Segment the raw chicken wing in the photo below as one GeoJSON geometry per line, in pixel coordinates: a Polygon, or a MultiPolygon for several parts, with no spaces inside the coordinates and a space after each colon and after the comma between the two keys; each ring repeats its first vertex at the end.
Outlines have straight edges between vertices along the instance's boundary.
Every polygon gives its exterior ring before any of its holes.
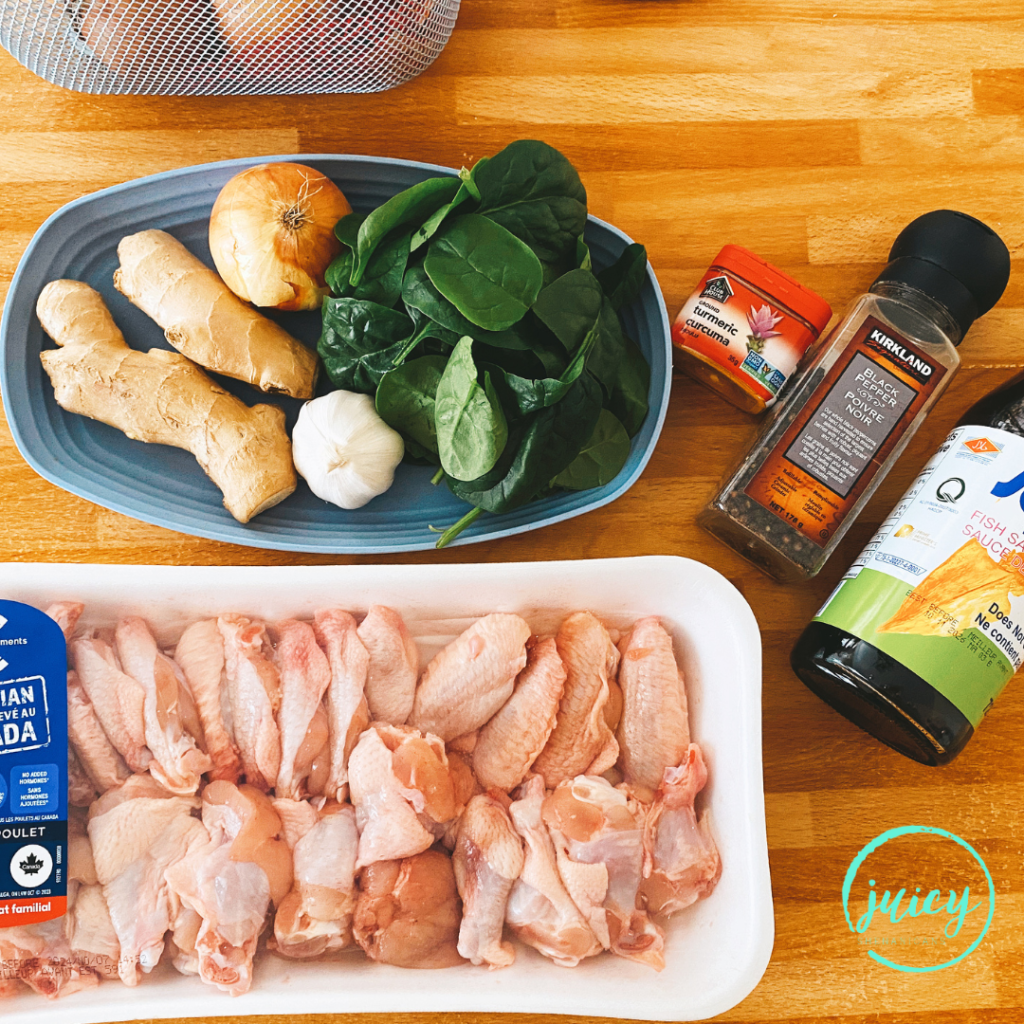
{"type": "Polygon", "coordinates": [[[68,909],[64,919],[64,932],[76,963],[88,963],[98,975],[117,978],[120,946],[97,875],[88,834],[85,814],[74,810],[69,814],[68,829],[68,909]]]}
{"type": "Polygon", "coordinates": [[[570,895],[602,945],[620,956],[644,962],[660,971],[664,966],[664,937],[660,929],[637,904],[643,869],[642,808],[601,777],[580,777],[563,783],[544,801],[542,814],[555,846],[559,873],[570,895]]]}
{"type": "Polygon", "coordinates": [[[567,673],[554,729],[544,748],[533,764],[533,770],[544,778],[547,787],[553,789],[562,782],[581,774],[600,774],[614,765],[618,755],[618,746],[606,716],[619,655],[603,624],[589,612],[576,612],[565,618],[554,641],[567,673]]]}
{"type": "Polygon", "coordinates": [[[158,964],[164,948],[164,937],[176,913],[176,905],[164,874],[206,838],[202,824],[190,814],[200,803],[195,797],[172,795],[148,775],[136,775],[98,799],[89,811],[88,831],[98,880],[102,885],[112,924],[120,945],[119,975],[126,986],[138,985],[142,973],[149,973],[158,964]]]}
{"type": "Polygon", "coordinates": [[[218,624],[223,638],[231,720],[247,783],[265,792],[276,786],[281,760],[280,736],[275,717],[281,701],[279,673],[265,654],[269,649],[264,626],[241,616],[233,615],[219,617],[218,624]]]}
{"type": "Polygon", "coordinates": [[[105,734],[93,707],[80,682],[76,672],[70,671],[67,680],[68,716],[68,734],[70,743],[77,755],[80,765],[99,792],[103,792],[118,785],[132,773],[105,734]]]}
{"type": "Polygon", "coordinates": [[[61,629],[67,642],[69,642],[84,608],[84,604],[77,602],[69,602],[65,601],[54,603],[45,609],[45,614],[55,621],[61,629]]]}
{"type": "Polygon", "coordinates": [[[174,658],[184,674],[194,699],[206,743],[207,752],[213,763],[210,778],[238,782],[242,769],[241,760],[232,735],[229,691],[225,668],[224,642],[216,618],[194,622],[184,630],[175,649],[174,658]]]}
{"type": "Polygon", "coordinates": [[[556,722],[556,715],[566,679],[566,670],[553,639],[538,640],[532,638],[527,643],[527,664],[517,678],[513,693],[505,704],[480,731],[473,752],[473,770],[482,787],[509,791],[517,787],[547,742],[556,722]]]}
{"type": "Polygon", "coordinates": [[[70,807],[83,808],[88,808],[98,795],[95,785],[89,777],[75,752],[74,745],[68,744],[68,802],[70,807]]]}
{"type": "Polygon", "coordinates": [[[478,620],[432,659],[425,669],[416,692],[411,723],[423,732],[436,734],[446,743],[480,728],[505,704],[512,692],[515,680],[526,664],[526,642],[532,633],[528,624],[517,614],[493,613],[478,620]]]}
{"type": "Polygon", "coordinates": [[[108,739],[133,771],[142,772],[149,766],[152,756],[146,745],[144,711],[145,693],[139,682],[123,672],[111,644],[99,636],[80,638],[71,642],[70,651],[73,665],[108,739]]]}
{"type": "Polygon", "coordinates": [[[235,996],[247,992],[252,982],[253,957],[271,902],[279,906],[292,887],[292,857],[287,845],[278,837],[283,824],[267,796],[252,786],[237,787],[221,779],[209,784],[202,795],[203,823],[208,833],[207,840],[167,872],[168,882],[183,904],[202,918],[194,943],[201,980],[235,996]]]}
{"type": "Polygon", "coordinates": [[[690,742],[684,682],[674,656],[672,639],[655,616],[637,620],[619,645],[622,656],[619,672],[619,680],[623,696],[623,711],[617,734],[621,752],[620,762],[625,782],[641,800],[649,801],[660,784],[666,769],[681,764],[690,742]]]}
{"type": "Polygon", "coordinates": [[[278,723],[281,739],[281,762],[276,789],[277,796],[287,799],[297,799],[305,794],[305,783],[315,751],[309,751],[302,766],[297,765],[300,749],[306,741],[310,726],[331,680],[331,668],[327,658],[317,643],[313,629],[309,624],[295,620],[286,620],[276,625],[274,660],[280,675],[281,703],[278,715],[278,723]]]}
{"type": "Polygon", "coordinates": [[[129,616],[119,622],[114,633],[118,657],[125,671],[141,685],[144,691],[144,722],[146,743],[153,757],[149,769],[154,778],[174,794],[189,795],[198,790],[203,773],[213,767],[210,759],[197,746],[195,732],[201,732],[197,712],[185,679],[176,663],[159,651],[155,640],[145,620],[137,616],[129,616]]]}
{"type": "Polygon", "coordinates": [[[543,781],[539,776],[532,776],[522,787],[520,798],[511,804],[509,811],[515,827],[525,843],[525,861],[521,875],[513,885],[506,909],[506,921],[518,938],[561,966],[574,967],[583,959],[601,952],[602,946],[569,895],[558,873],[555,849],[542,817],[542,806],[545,796],[543,781]]]}
{"type": "Polygon", "coordinates": [[[286,824],[284,834],[292,849],[294,868],[294,887],[280,905],[275,915],[274,932],[278,953],[293,958],[307,958],[342,949],[352,943],[352,916],[356,905],[355,882],[355,864],[358,847],[355,813],[351,806],[328,802],[318,814],[313,810],[313,822],[298,836],[298,817],[281,806],[298,802],[278,799],[273,804],[283,820],[294,827],[290,830],[286,824]]]}
{"type": "Polygon", "coordinates": [[[369,713],[364,695],[369,661],[368,653],[359,637],[355,620],[350,614],[340,609],[334,608],[318,611],[314,618],[314,629],[317,639],[327,656],[331,671],[326,703],[330,741],[328,778],[322,792],[329,798],[344,803],[349,777],[349,758],[360,735],[369,726],[369,713]]]}
{"type": "Polygon", "coordinates": [[[406,968],[443,968],[465,963],[457,948],[461,916],[461,903],[450,858],[438,850],[428,850],[407,859],[375,862],[360,873],[360,892],[354,920],[355,938],[371,960],[406,968]]]}
{"type": "Polygon", "coordinates": [[[419,669],[419,654],[416,643],[409,633],[399,613],[383,605],[372,605],[358,628],[358,635],[369,655],[369,664],[365,692],[370,713],[373,719],[395,725],[405,724],[412,711],[419,669]]]}
{"type": "Polygon", "coordinates": [[[453,859],[456,880],[464,909],[459,935],[458,952],[476,965],[485,964],[491,968],[507,967],[515,961],[515,950],[511,943],[501,940],[509,895],[524,866],[523,846],[504,806],[497,798],[484,794],[472,798],[461,819],[453,859]]]}
{"type": "Polygon", "coordinates": [[[698,822],[694,806],[695,797],[707,782],[707,771],[700,748],[690,743],[686,758],[680,766],[666,769],[653,806],[648,813],[644,831],[645,875],[640,891],[650,912],[669,915],[710,894],[720,876],[721,864],[718,850],[710,832],[706,815],[698,822]]]}
{"type": "Polygon", "coordinates": [[[378,724],[363,732],[349,760],[349,785],[359,830],[358,868],[383,860],[396,860],[412,856],[429,848],[436,838],[434,828],[455,816],[454,792],[443,746],[436,737],[422,737],[415,729],[378,724]]]}
{"type": "Polygon", "coordinates": [[[9,983],[14,979],[2,975],[14,975],[38,994],[53,999],[96,987],[99,983],[99,976],[91,968],[75,961],[63,930],[64,922],[59,918],[38,924],[0,928],[0,996],[16,994],[16,986],[9,983]]]}

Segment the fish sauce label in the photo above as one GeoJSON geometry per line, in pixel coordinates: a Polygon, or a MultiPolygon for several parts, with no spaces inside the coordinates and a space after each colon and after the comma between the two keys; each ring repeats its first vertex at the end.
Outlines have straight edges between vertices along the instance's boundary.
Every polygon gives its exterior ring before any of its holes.
{"type": "Polygon", "coordinates": [[[1024,660],[1024,438],[997,428],[959,427],[951,433],[853,565],[815,619],[844,630],[884,651],[942,693],[975,727],[1024,660]]]}
{"type": "Polygon", "coordinates": [[[673,343],[721,366],[742,382],[746,390],[762,400],[767,408],[773,405],[779,392],[796,369],[802,355],[815,338],[813,332],[787,310],[768,302],[733,276],[716,267],[711,267],[677,316],[673,328],[673,343]]]}
{"type": "Polygon", "coordinates": [[[64,916],[67,905],[67,813],[68,773],[67,702],[67,660],[65,639],[58,624],[38,609],[12,601],[0,601],[0,928],[37,923],[64,916]]]}
{"type": "Polygon", "coordinates": [[[891,453],[947,370],[875,317],[868,317],[747,485],[745,493],[819,547],[825,546],[891,453]]]}

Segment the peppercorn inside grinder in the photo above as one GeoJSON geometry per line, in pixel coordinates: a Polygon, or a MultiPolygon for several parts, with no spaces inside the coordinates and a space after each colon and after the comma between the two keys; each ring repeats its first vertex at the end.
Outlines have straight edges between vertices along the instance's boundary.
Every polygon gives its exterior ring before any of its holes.
{"type": "Polygon", "coordinates": [[[867,292],[856,299],[771,411],[758,437],[698,519],[699,524],[779,582],[795,582],[812,577],[819,571],[950,382],[960,363],[956,348],[972,324],[998,301],[1009,279],[1009,252],[999,236],[983,223],[965,214],[940,209],[919,217],[900,233],[890,251],[889,262],[867,292]]]}

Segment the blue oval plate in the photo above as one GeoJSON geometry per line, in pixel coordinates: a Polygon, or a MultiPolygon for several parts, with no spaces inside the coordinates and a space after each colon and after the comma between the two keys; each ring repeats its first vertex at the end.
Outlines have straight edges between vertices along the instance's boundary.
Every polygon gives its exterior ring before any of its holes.
{"type": "MultiPolygon", "coordinates": [[[[28,463],[47,480],[94,503],[159,526],[216,540],[270,549],[343,554],[370,554],[430,549],[437,539],[427,526],[448,527],[469,509],[443,486],[430,485],[431,469],[400,465],[391,489],[357,511],[344,511],[315,497],[302,480],[293,496],[244,525],[234,520],[222,505],[221,495],[188,452],[161,445],[145,445],[104,424],[65,412],[57,405],[38,356],[51,345],[34,314],[38,296],[45,283],[61,277],[85,281],[101,293],[129,343],[137,349],[169,348],[159,327],[113,288],[117,244],[123,236],[148,228],[166,229],[212,267],[207,238],[209,212],[222,186],[239,170],[270,161],[298,161],[315,167],[338,183],[355,210],[368,210],[426,177],[456,173],[451,169],[418,162],[360,156],[302,155],[238,159],[184,168],[132,181],[80,198],[52,214],[32,239],[13,278],[0,327],[0,381],[5,411],[17,446],[28,463]]],[[[651,364],[650,413],[632,445],[628,462],[615,480],[602,488],[554,495],[507,514],[482,516],[453,543],[464,544],[518,534],[588,512],[615,500],[637,480],[652,453],[664,421],[671,382],[669,321],[657,281],[650,265],[640,298],[622,313],[624,324],[651,364]]],[[[611,264],[631,240],[612,226],[591,216],[585,234],[596,270],[611,264]]],[[[290,332],[314,347],[320,334],[318,313],[274,314],[290,332]]],[[[218,377],[219,382],[250,405],[267,398],[244,383],[218,377]]],[[[302,403],[277,397],[287,411],[289,432],[302,403]]]]}

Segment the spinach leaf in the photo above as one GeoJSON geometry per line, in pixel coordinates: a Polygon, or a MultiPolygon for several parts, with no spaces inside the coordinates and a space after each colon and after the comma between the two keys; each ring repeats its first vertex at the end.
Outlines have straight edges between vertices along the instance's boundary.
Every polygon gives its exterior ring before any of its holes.
{"type": "Polygon", "coordinates": [[[335,297],[351,297],[352,290],[350,283],[350,278],[353,261],[353,254],[351,249],[344,249],[329,265],[325,273],[325,282],[335,297]]]}
{"type": "Polygon", "coordinates": [[[593,270],[590,250],[584,239],[582,234],[577,238],[576,247],[576,268],[591,271],[593,270]]]}
{"type": "Polygon", "coordinates": [[[456,332],[460,336],[475,336],[479,329],[459,312],[434,286],[422,265],[416,265],[409,268],[403,281],[402,298],[407,307],[415,308],[434,321],[450,331],[456,332]]]}
{"type": "Polygon", "coordinates": [[[606,397],[605,406],[621,421],[631,438],[638,432],[648,411],[648,395],[650,383],[650,367],[636,344],[624,334],[617,314],[609,300],[604,298],[596,327],[598,337],[587,361],[587,369],[600,381],[606,397]]]}
{"type": "Polygon", "coordinates": [[[599,335],[596,328],[588,334],[564,372],[556,379],[548,378],[530,379],[508,372],[503,373],[503,379],[520,413],[526,415],[552,405],[561,400],[584,370],[586,360],[599,335]]]}
{"type": "Polygon", "coordinates": [[[597,279],[590,271],[580,268],[567,273],[542,290],[532,308],[532,312],[549,328],[569,353],[574,353],[596,324],[602,306],[603,294],[597,279]]]}
{"type": "Polygon", "coordinates": [[[356,248],[358,233],[360,227],[367,215],[362,213],[351,212],[338,221],[334,229],[335,236],[352,251],[356,248]]]}
{"type": "Polygon", "coordinates": [[[620,421],[607,409],[602,409],[597,423],[591,436],[573,462],[553,479],[552,484],[571,490],[583,490],[606,485],[613,480],[623,468],[630,454],[630,438],[620,421]]]}
{"type": "Polygon", "coordinates": [[[330,298],[323,303],[323,329],[317,349],[329,378],[337,388],[373,394],[384,374],[392,368],[395,359],[404,349],[412,330],[412,323],[405,314],[369,301],[349,298],[330,298]]]}
{"type": "Polygon", "coordinates": [[[485,163],[478,163],[473,169],[472,180],[480,194],[480,212],[505,227],[532,248],[539,258],[552,261],[568,254],[575,254],[575,239],[583,232],[586,222],[586,192],[575,169],[566,157],[545,143],[532,140],[521,140],[512,143],[485,163]]]}
{"type": "Polygon", "coordinates": [[[377,247],[359,284],[354,287],[350,282],[354,258],[352,250],[348,249],[333,260],[326,271],[326,282],[335,296],[363,299],[390,307],[394,306],[401,294],[403,279],[410,253],[409,246],[410,235],[406,233],[396,233],[377,247]]]}
{"type": "Polygon", "coordinates": [[[442,351],[449,350],[456,345],[460,337],[456,332],[451,331],[432,320],[416,308],[406,306],[407,312],[413,323],[413,332],[406,342],[403,351],[395,358],[394,365],[401,365],[407,357],[427,339],[433,339],[439,343],[442,351]]]}
{"type": "Polygon", "coordinates": [[[489,374],[485,371],[483,387],[479,384],[477,367],[473,359],[471,338],[465,337],[456,345],[437,386],[435,400],[435,422],[438,450],[442,467],[449,478],[460,480],[472,480],[488,472],[502,454],[508,437],[507,423],[489,374]]]}
{"type": "Polygon", "coordinates": [[[632,303],[639,295],[646,277],[647,265],[647,255],[645,247],[635,242],[626,247],[616,262],[610,267],[600,272],[597,278],[614,309],[618,310],[632,303]]]}
{"type": "Polygon", "coordinates": [[[461,186],[458,177],[438,177],[428,179],[398,194],[370,213],[359,227],[355,250],[356,258],[352,272],[351,281],[354,286],[359,284],[377,247],[392,230],[403,227],[411,228],[420,224],[439,208],[452,199],[461,186]]]}
{"type": "Polygon", "coordinates": [[[375,399],[376,410],[383,420],[402,435],[414,456],[424,458],[424,453],[436,456],[438,449],[435,425],[435,396],[448,358],[437,355],[428,355],[410,361],[385,373],[380,382],[375,399]]]}
{"type": "MultiPolygon", "coordinates": [[[[588,372],[583,372],[560,401],[516,422],[501,457],[490,472],[472,481],[446,480],[453,494],[473,505],[494,513],[509,511],[527,503],[548,486],[550,481],[572,463],[594,430],[601,409],[601,388],[588,372]]],[[[450,541],[452,536],[443,535],[438,546],[450,541]]]]}
{"type": "Polygon", "coordinates": [[[433,237],[444,221],[452,211],[468,200],[479,200],[479,192],[470,183],[471,173],[464,168],[460,172],[459,177],[462,182],[453,199],[431,215],[413,235],[410,244],[410,251],[414,252],[433,237]]]}
{"type": "Polygon", "coordinates": [[[520,320],[537,298],[542,284],[543,272],[538,258],[526,245],[505,229],[479,214],[465,214],[455,218],[430,243],[424,266],[428,276],[438,291],[475,325],[500,332],[520,320]]]}

